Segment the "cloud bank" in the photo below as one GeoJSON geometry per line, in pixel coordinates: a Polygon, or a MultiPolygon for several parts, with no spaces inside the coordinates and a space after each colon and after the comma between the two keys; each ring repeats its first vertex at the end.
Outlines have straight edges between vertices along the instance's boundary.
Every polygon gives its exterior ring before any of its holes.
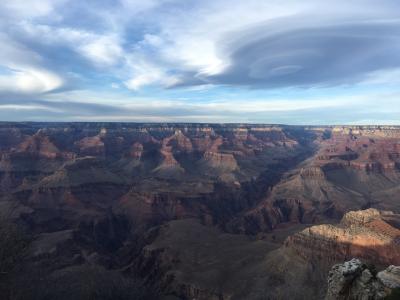
{"type": "MultiPolygon", "coordinates": [[[[307,1],[211,0],[200,1],[190,0],[104,0],[100,1],[42,0],[13,0],[0,3],[0,120],[105,120],[200,121],[204,119],[233,122],[238,121],[301,123],[305,120],[312,123],[395,122],[400,122],[399,118],[387,112],[379,114],[376,108],[376,98],[399,94],[398,77],[400,70],[400,4],[393,0],[374,1],[370,0],[307,1]],[[354,108],[353,115],[336,113],[350,107],[354,108]]],[[[396,101],[390,96],[390,103],[396,101]]]]}

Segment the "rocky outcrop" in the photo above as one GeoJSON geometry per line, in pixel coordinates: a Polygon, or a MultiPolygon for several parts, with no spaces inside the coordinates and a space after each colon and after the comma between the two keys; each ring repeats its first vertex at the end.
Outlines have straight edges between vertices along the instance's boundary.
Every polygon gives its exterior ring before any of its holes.
{"type": "Polygon", "coordinates": [[[95,135],[97,136],[86,137],[75,143],[75,145],[78,147],[80,155],[103,156],[105,152],[105,146],[100,135],[95,135]]]}
{"type": "Polygon", "coordinates": [[[28,153],[40,157],[48,158],[52,159],[53,158],[60,157],[61,153],[59,149],[50,141],[48,137],[39,132],[34,135],[29,137],[17,147],[16,152],[23,153],[28,153]]]}
{"type": "MultiPolygon", "coordinates": [[[[371,208],[369,209],[358,211],[351,211],[345,214],[341,220],[341,224],[345,226],[363,226],[376,219],[380,219],[381,215],[382,215],[380,211],[376,209],[371,208]]],[[[390,214],[394,213],[388,212],[386,213],[390,214]]]]}
{"type": "Polygon", "coordinates": [[[166,194],[141,193],[134,190],[131,190],[120,198],[113,208],[120,214],[126,216],[138,227],[144,226],[144,228],[161,224],[166,221],[174,219],[181,219],[181,218],[193,216],[195,213],[190,210],[190,207],[185,206],[181,198],[166,194]]]}
{"type": "Polygon", "coordinates": [[[304,179],[324,179],[325,177],[325,175],[323,171],[320,167],[310,167],[306,168],[302,168],[300,172],[300,176],[304,179]]]}
{"type": "Polygon", "coordinates": [[[302,222],[303,218],[307,217],[304,213],[304,209],[299,201],[295,199],[286,199],[284,200],[278,201],[272,204],[268,203],[259,206],[246,212],[243,216],[233,221],[230,225],[234,227],[234,231],[249,234],[257,234],[261,232],[270,232],[277,228],[280,224],[287,223],[291,223],[293,224],[302,222]]]}
{"type": "Polygon", "coordinates": [[[183,134],[181,130],[176,130],[174,134],[174,135],[167,139],[167,144],[168,144],[180,151],[187,152],[189,152],[188,153],[193,151],[193,146],[191,140],[183,134]]]}
{"type": "Polygon", "coordinates": [[[396,170],[400,155],[400,147],[398,141],[399,134],[394,128],[387,131],[372,129],[368,130],[362,129],[346,128],[342,129],[334,128],[332,131],[332,137],[322,142],[322,146],[317,156],[318,163],[323,166],[328,165],[332,168],[332,166],[347,166],[353,169],[362,171],[380,173],[384,173],[396,170]]]}
{"type": "Polygon", "coordinates": [[[131,147],[129,154],[130,157],[136,160],[140,160],[141,156],[142,156],[144,147],[143,146],[141,143],[137,142],[135,142],[131,147]]]}
{"type": "Polygon", "coordinates": [[[224,153],[219,150],[224,143],[222,136],[210,141],[210,142],[200,161],[199,166],[206,172],[212,172],[210,173],[216,172],[221,173],[228,172],[226,173],[232,172],[237,169],[238,169],[238,165],[236,159],[232,153],[224,153]]]}
{"type": "Polygon", "coordinates": [[[400,267],[391,266],[377,274],[375,270],[371,267],[369,267],[358,259],[353,259],[342,264],[335,264],[329,273],[328,280],[328,288],[325,300],[341,300],[364,299],[378,300],[390,296],[393,290],[400,287],[400,267]]]}
{"type": "MultiPolygon", "coordinates": [[[[385,222],[384,217],[381,212],[374,209],[368,209],[368,210],[356,212],[350,212],[345,215],[339,225],[319,225],[310,227],[294,235],[287,238],[285,245],[295,250],[301,256],[307,259],[315,259],[334,262],[355,257],[371,262],[387,265],[392,264],[400,264],[400,249],[399,245],[400,237],[400,229],[396,228],[385,222]]],[[[390,214],[391,218],[395,215],[390,214]]]]}
{"type": "Polygon", "coordinates": [[[387,269],[382,271],[377,274],[377,278],[382,282],[385,287],[392,289],[400,288],[400,267],[392,265],[387,268],[387,269]]]}
{"type": "Polygon", "coordinates": [[[358,136],[376,137],[391,138],[400,138],[400,133],[397,126],[344,126],[340,127],[336,126],[332,128],[332,132],[338,134],[343,134],[347,135],[350,134],[358,136]]]}
{"type": "Polygon", "coordinates": [[[185,170],[181,167],[179,163],[175,158],[173,152],[172,146],[168,146],[169,140],[164,140],[161,148],[159,151],[161,155],[161,161],[159,165],[152,171],[161,175],[168,175],[166,176],[174,175],[178,175],[185,172],[185,170]]]}
{"type": "Polygon", "coordinates": [[[233,171],[237,169],[238,167],[237,163],[233,155],[232,154],[224,153],[220,153],[208,151],[204,153],[203,160],[204,164],[208,167],[214,169],[218,169],[224,171],[233,171]]]}

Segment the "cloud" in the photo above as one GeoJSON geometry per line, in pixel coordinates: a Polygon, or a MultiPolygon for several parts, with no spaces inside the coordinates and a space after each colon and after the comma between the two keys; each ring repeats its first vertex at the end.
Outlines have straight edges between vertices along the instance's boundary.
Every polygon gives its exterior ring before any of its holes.
{"type": "Polygon", "coordinates": [[[143,98],[109,94],[95,93],[88,91],[81,93],[81,98],[88,99],[84,102],[75,100],[79,92],[71,92],[70,94],[48,95],[46,99],[33,100],[28,97],[24,98],[12,96],[0,103],[0,119],[13,121],[39,121],[44,119],[51,121],[94,121],[103,122],[107,121],[166,122],[239,122],[263,123],[306,124],[314,125],[327,124],[394,124],[399,122],[400,109],[396,104],[400,94],[379,94],[345,97],[341,96],[318,98],[312,100],[272,99],[249,101],[241,98],[226,100],[217,100],[204,103],[189,103],[184,100],[176,100],[143,98]],[[375,99],[380,99],[379,103],[375,99]]]}
{"type": "Polygon", "coordinates": [[[270,24],[261,25],[251,30],[246,30],[246,34],[237,34],[240,38],[223,47],[233,49],[229,55],[230,65],[222,73],[207,77],[208,81],[215,83],[237,85],[246,85],[251,87],[264,88],[291,87],[314,87],[338,85],[350,85],[364,80],[371,72],[400,67],[400,21],[364,21],[342,22],[331,24],[318,24],[281,30],[269,33],[268,28],[277,28],[279,24],[291,22],[288,20],[270,24]]]}
{"type": "Polygon", "coordinates": [[[90,81],[99,75],[113,77],[135,92],[146,86],[173,87],[208,84],[242,86],[253,88],[316,87],[356,83],[362,81],[372,72],[398,67],[399,53],[398,4],[390,0],[385,0],[378,6],[374,1],[340,0],[335,4],[313,0],[306,3],[292,0],[286,1],[285,5],[272,1],[249,0],[245,2],[236,0],[196,1],[155,0],[143,1],[134,0],[73,2],[63,1],[36,1],[30,0],[25,7],[21,1],[0,6],[0,11],[15,11],[21,19],[8,16],[6,21],[14,25],[8,31],[13,40],[24,44],[39,55],[46,54],[46,65],[63,72],[69,68],[90,81]],[[27,16],[28,7],[32,7],[32,13],[27,16]]]}
{"type": "Polygon", "coordinates": [[[28,68],[24,69],[16,70],[11,70],[9,75],[0,75],[0,92],[10,92],[17,93],[19,92],[27,94],[45,93],[56,89],[60,87],[63,83],[62,79],[55,74],[46,70],[37,69],[33,68],[28,68]]]}
{"type": "MultiPolygon", "coordinates": [[[[186,6],[174,6],[173,14],[163,5],[164,12],[154,12],[159,30],[151,35],[146,34],[139,43],[141,49],[135,48],[140,54],[142,63],[155,63],[156,68],[164,70],[161,76],[167,76],[172,69],[177,79],[174,87],[209,84],[237,86],[266,89],[285,87],[315,87],[353,85],[365,80],[371,73],[397,67],[399,56],[398,4],[393,1],[386,0],[379,5],[373,1],[339,1],[334,4],[320,1],[286,1],[284,6],[278,2],[249,0],[245,2],[241,1],[204,1],[196,5],[191,2],[186,6]],[[156,42],[149,42],[148,35],[156,42]]],[[[163,85],[161,80],[149,80],[154,75],[148,75],[139,78],[142,83],[137,89],[147,85],[163,85]]]]}
{"type": "Polygon", "coordinates": [[[0,50],[0,69],[4,70],[0,76],[0,92],[7,92],[28,94],[45,93],[57,89],[63,85],[63,79],[56,73],[40,66],[43,61],[43,57],[5,35],[0,33],[0,42],[2,46],[0,50]]]}
{"type": "Polygon", "coordinates": [[[81,54],[96,64],[105,65],[107,66],[114,65],[118,62],[122,55],[123,51],[118,42],[117,38],[110,36],[101,36],[90,39],[87,43],[82,42],[80,46],[77,49],[81,54]]]}
{"type": "Polygon", "coordinates": [[[19,33],[25,37],[25,41],[28,42],[39,40],[42,46],[50,49],[56,46],[60,47],[57,51],[64,51],[69,50],[74,52],[91,62],[94,66],[101,67],[109,67],[115,65],[122,58],[124,51],[120,44],[121,42],[118,35],[112,32],[106,33],[98,33],[90,31],[68,27],[56,27],[40,24],[33,24],[29,22],[23,22],[19,24],[19,33]]]}
{"type": "MultiPolygon", "coordinates": [[[[359,112],[356,120],[388,120],[369,97],[363,97],[361,102],[353,98],[354,94],[365,95],[379,88],[379,96],[389,92],[399,92],[397,76],[400,69],[400,6],[398,1],[390,0],[375,1],[371,0],[306,1],[216,0],[148,0],[95,0],[79,1],[57,0],[17,0],[0,2],[0,93],[1,119],[37,119],[41,117],[54,120],[192,120],[282,122],[289,123],[350,120],[349,113],[340,114],[338,110],[351,107],[359,112]],[[344,99],[327,97],[327,94],[340,94],[344,99]],[[41,102],[28,102],[38,98],[41,102]]],[[[389,110],[390,120],[396,119],[389,110]]]]}
{"type": "Polygon", "coordinates": [[[164,74],[164,71],[156,67],[142,61],[138,60],[133,62],[130,71],[132,73],[131,78],[125,81],[124,84],[127,88],[133,90],[137,90],[143,86],[151,84],[156,82],[162,79],[164,74]]]}
{"type": "Polygon", "coordinates": [[[58,0],[14,0],[12,1],[3,1],[0,5],[1,11],[5,14],[12,14],[13,16],[29,18],[36,17],[42,17],[47,15],[53,12],[54,6],[57,2],[62,2],[58,0]]]}
{"type": "Polygon", "coordinates": [[[167,88],[172,86],[176,86],[181,80],[177,77],[172,75],[168,75],[166,70],[150,64],[142,60],[137,60],[131,64],[129,71],[132,74],[130,79],[124,81],[124,85],[129,89],[134,91],[138,90],[144,86],[157,83],[163,87],[167,88]]]}

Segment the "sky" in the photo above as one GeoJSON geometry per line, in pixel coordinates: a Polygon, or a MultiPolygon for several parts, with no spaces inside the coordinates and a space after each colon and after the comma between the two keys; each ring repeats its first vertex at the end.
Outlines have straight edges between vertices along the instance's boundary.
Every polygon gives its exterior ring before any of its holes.
{"type": "Polygon", "coordinates": [[[200,0],[14,0],[0,2],[0,121],[97,121],[239,123],[267,123],[320,125],[333,124],[400,124],[400,3],[396,0],[200,0]]]}

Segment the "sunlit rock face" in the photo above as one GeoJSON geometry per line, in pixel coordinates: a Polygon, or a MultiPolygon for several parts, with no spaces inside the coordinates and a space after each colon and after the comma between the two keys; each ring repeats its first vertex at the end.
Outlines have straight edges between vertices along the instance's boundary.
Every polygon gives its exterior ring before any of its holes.
{"type": "Polygon", "coordinates": [[[321,260],[335,261],[347,259],[354,257],[361,258],[368,261],[385,265],[395,264],[400,265],[400,230],[384,220],[387,218],[400,220],[400,216],[396,215],[391,212],[383,212],[373,209],[368,209],[363,211],[352,212],[346,213],[339,225],[319,225],[310,227],[288,238],[285,243],[286,246],[294,249],[301,256],[307,258],[317,258],[321,260]]]}

